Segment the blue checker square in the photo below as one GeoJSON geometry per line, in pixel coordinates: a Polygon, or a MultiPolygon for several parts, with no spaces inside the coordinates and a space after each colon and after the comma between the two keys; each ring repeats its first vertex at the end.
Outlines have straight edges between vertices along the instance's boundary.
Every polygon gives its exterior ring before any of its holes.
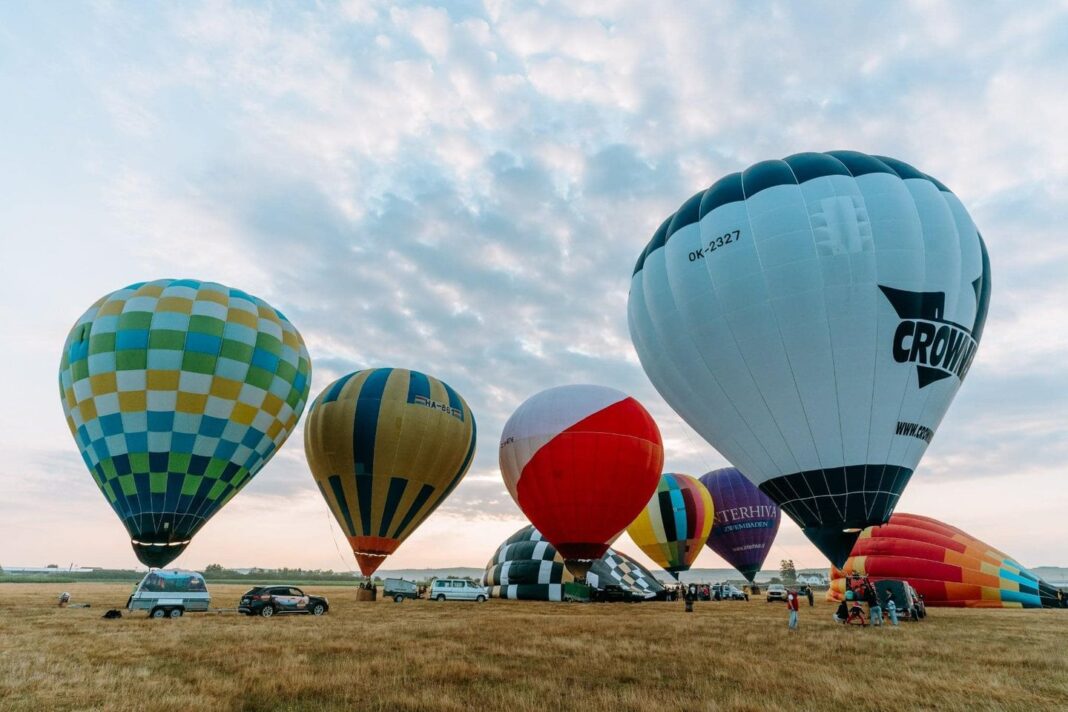
{"type": "Polygon", "coordinates": [[[221,437],[225,428],[229,422],[225,419],[205,415],[202,418],[197,432],[201,435],[216,438],[221,437]]]}
{"type": "Polygon", "coordinates": [[[112,458],[112,463],[118,476],[131,474],[132,470],[128,454],[119,454],[112,458]]]}
{"type": "Polygon", "coordinates": [[[220,440],[213,457],[220,459],[229,460],[238,447],[238,443],[228,440],[220,440]]]}
{"type": "Polygon", "coordinates": [[[127,452],[145,452],[148,448],[148,435],[144,430],[139,432],[129,432],[125,435],[127,447],[127,452]]]}
{"type": "Polygon", "coordinates": [[[147,416],[148,431],[159,432],[168,432],[173,429],[174,421],[174,412],[148,411],[147,416]]]}
{"type": "Polygon", "coordinates": [[[123,433],[123,427],[122,416],[118,413],[104,415],[99,418],[100,426],[105,436],[117,435],[123,433]]]}
{"type": "Polygon", "coordinates": [[[127,329],[117,332],[116,337],[116,350],[139,349],[146,349],[148,345],[148,329],[127,329]]]}
{"type": "Polygon", "coordinates": [[[188,433],[172,433],[171,451],[177,453],[192,453],[197,435],[188,433]]]}
{"type": "Polygon", "coordinates": [[[92,452],[95,454],[97,463],[98,462],[109,457],[109,452],[106,441],[103,439],[97,439],[92,442],[91,447],[92,452]]]}
{"type": "Polygon", "coordinates": [[[186,336],[186,350],[201,353],[217,355],[221,348],[221,338],[213,335],[197,332],[188,332],[186,336]]]}
{"type": "Polygon", "coordinates": [[[241,444],[250,448],[254,448],[265,438],[265,434],[260,431],[250,427],[242,439],[241,444]]]}
{"type": "Polygon", "coordinates": [[[253,354],[252,361],[252,365],[258,367],[265,369],[271,373],[275,373],[278,369],[279,357],[265,350],[257,348],[253,354]]]}

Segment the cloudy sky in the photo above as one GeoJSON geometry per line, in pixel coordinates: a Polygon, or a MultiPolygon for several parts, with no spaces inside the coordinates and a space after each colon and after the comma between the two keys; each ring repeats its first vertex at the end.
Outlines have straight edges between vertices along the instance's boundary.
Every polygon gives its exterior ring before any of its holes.
{"type": "MultiPolygon", "coordinates": [[[[659,398],[638,364],[626,327],[627,291],[634,260],[656,226],[686,198],[727,172],[800,151],[845,148],[900,157],[939,178],[961,197],[988,241],[995,288],[984,339],[971,372],[898,508],[941,518],[1032,565],[1068,565],[1068,287],[1068,131],[1068,10],[1064,4],[882,3],[668,3],[626,2],[513,4],[491,0],[433,6],[377,3],[4,3],[0,8],[0,281],[4,407],[0,414],[0,565],[134,565],[127,535],[86,472],[64,422],[55,381],[61,348],[72,322],[99,296],[130,283],[159,277],[195,277],[241,287],[280,308],[302,332],[314,360],[313,394],[345,372],[379,364],[414,368],[439,376],[465,396],[479,420],[481,440],[474,466],[449,501],[406,542],[385,567],[482,566],[499,541],[524,523],[502,484],[495,457],[501,426],[520,401],[546,386],[585,381],[615,386],[645,402],[665,434],[668,469],[696,474],[727,464],[659,398]]],[[[300,434],[203,530],[178,563],[356,568],[305,466],[300,434]]],[[[826,565],[793,524],[785,521],[770,560],[791,557],[801,565],[826,565]]],[[[724,565],[707,550],[697,566],[724,565]]]]}

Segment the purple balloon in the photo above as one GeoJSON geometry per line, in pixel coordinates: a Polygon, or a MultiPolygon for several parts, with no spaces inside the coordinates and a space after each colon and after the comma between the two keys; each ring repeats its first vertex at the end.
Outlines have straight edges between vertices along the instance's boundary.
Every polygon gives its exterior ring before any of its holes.
{"type": "Polygon", "coordinates": [[[738,570],[751,583],[763,564],[779,528],[782,512],[775,503],[738,470],[734,468],[723,468],[706,474],[699,479],[709,491],[713,500],[715,515],[712,531],[706,543],[715,552],[738,570]]]}

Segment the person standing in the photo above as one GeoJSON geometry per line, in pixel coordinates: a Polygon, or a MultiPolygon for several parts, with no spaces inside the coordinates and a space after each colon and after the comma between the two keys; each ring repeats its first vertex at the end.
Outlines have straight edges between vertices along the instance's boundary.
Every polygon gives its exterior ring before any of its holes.
{"type": "Polygon", "coordinates": [[[898,624],[897,611],[896,604],[890,591],[886,591],[886,607],[890,621],[893,626],[897,626],[898,624]]]}
{"type": "Polygon", "coordinates": [[[874,586],[868,584],[866,594],[867,602],[869,606],[869,617],[873,626],[882,626],[882,610],[878,596],[874,586]]]}
{"type": "Polygon", "coordinates": [[[806,592],[809,606],[813,608],[814,602],[814,595],[811,586],[806,586],[806,592]]]}
{"type": "Polygon", "coordinates": [[[798,610],[799,612],[798,596],[797,592],[791,589],[787,594],[787,607],[789,612],[788,625],[788,629],[795,630],[798,626],[798,610]]]}

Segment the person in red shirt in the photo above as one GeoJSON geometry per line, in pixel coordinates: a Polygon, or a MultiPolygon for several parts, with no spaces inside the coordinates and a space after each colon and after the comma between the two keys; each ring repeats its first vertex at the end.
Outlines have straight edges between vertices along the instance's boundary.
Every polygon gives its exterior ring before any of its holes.
{"type": "Polygon", "coordinates": [[[798,625],[799,605],[798,600],[799,598],[797,592],[792,589],[788,591],[786,603],[789,615],[788,629],[797,629],[798,625]]]}

